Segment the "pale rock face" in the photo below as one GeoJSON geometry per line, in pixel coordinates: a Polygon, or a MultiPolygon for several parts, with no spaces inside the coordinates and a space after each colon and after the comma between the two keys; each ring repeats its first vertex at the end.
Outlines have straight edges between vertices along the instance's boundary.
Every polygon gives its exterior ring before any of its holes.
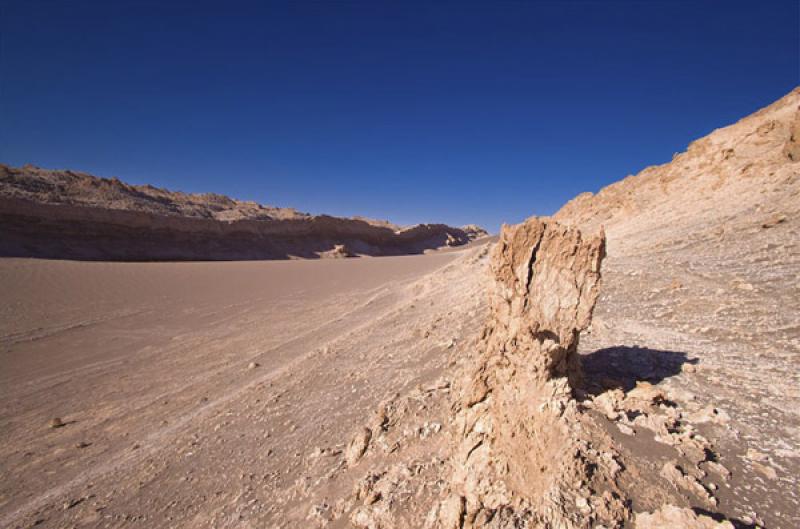
{"type": "Polygon", "coordinates": [[[793,162],[800,161],[800,112],[798,112],[792,122],[790,129],[790,135],[784,147],[784,154],[793,162]]]}
{"type": "Polygon", "coordinates": [[[584,239],[578,230],[533,217],[518,226],[504,226],[499,241],[493,251],[490,268],[495,284],[490,290],[490,316],[484,332],[483,351],[463,381],[457,425],[462,437],[453,457],[452,495],[441,512],[453,513],[452,505],[464,505],[460,516],[443,516],[442,527],[503,527],[519,523],[551,523],[565,527],[584,527],[588,522],[587,512],[614,525],[626,512],[615,491],[614,478],[602,469],[589,477],[586,468],[593,456],[587,453],[581,415],[572,396],[572,383],[581,376],[576,350],[580,331],[587,328],[599,291],[601,261],[605,254],[604,236],[584,239]],[[589,502],[580,487],[595,479],[594,488],[611,492],[605,497],[598,495],[589,502]]]}
{"type": "Polygon", "coordinates": [[[365,453],[368,447],[372,436],[372,431],[368,428],[363,428],[350,442],[345,453],[345,459],[348,465],[351,466],[357,463],[365,453]]]}
{"type": "Polygon", "coordinates": [[[754,216],[795,218],[798,212],[800,181],[797,163],[800,159],[800,88],[795,88],[792,92],[761,110],[690,144],[686,152],[676,154],[669,163],[648,167],[635,175],[629,176],[604,188],[597,193],[582,193],[563,206],[553,217],[559,222],[580,228],[585,233],[590,233],[602,226],[607,234],[609,253],[613,257],[633,254],[666,243],[678,243],[705,235],[709,236],[720,227],[717,238],[730,232],[736,224],[754,216]]]}

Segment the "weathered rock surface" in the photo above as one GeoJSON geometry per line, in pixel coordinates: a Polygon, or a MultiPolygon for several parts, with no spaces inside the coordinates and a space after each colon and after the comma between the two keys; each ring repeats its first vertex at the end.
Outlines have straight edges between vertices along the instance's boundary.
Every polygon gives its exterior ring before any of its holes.
{"type": "Polygon", "coordinates": [[[775,218],[793,218],[800,209],[800,171],[796,163],[800,157],[800,89],[796,88],[784,97],[757,112],[691,143],[685,152],[675,154],[669,163],[647,167],[636,175],[629,176],[602,189],[597,193],[582,193],[563,206],[554,216],[556,221],[578,227],[587,234],[603,226],[608,238],[609,254],[630,253],[645,249],[654,250],[656,246],[671,243],[677,246],[691,244],[703,239],[720,239],[734,231],[743,220],[758,219],[756,226],[775,218]]]}
{"type": "MultiPolygon", "coordinates": [[[[668,163],[647,168],[593,194],[583,194],[564,206],[553,218],[589,233],[601,226],[606,230],[608,255],[603,264],[603,290],[594,313],[591,333],[584,333],[579,350],[586,358],[586,379],[594,383],[608,377],[624,393],[645,380],[663,391],[669,404],[650,411],[631,411],[626,401],[613,425],[624,424],[670,447],[665,453],[642,443],[645,436],[619,439],[618,446],[629,445],[624,457],[648,458],[657,464],[648,475],[659,474],[664,463],[680,458],[679,465],[711,490],[719,505],[712,508],[701,496],[693,499],[690,505],[718,513],[745,526],[761,520],[764,527],[800,527],[800,397],[797,368],[800,352],[800,187],[800,159],[797,155],[800,121],[800,87],[769,105],[692,143],[668,163]],[[745,454],[754,449],[770,457],[767,463],[752,462],[745,454]],[[716,456],[703,462],[710,445],[716,456]],[[719,474],[731,476],[727,483],[719,481],[719,474]],[[698,467],[711,471],[703,478],[698,467]]],[[[654,501],[646,510],[656,510],[661,504],[654,501]]]]}
{"type": "Polygon", "coordinates": [[[462,245],[487,233],[473,225],[461,229],[439,224],[424,224],[403,228],[385,222],[358,218],[339,218],[325,215],[313,216],[288,208],[276,208],[214,194],[189,194],[144,186],[129,185],[116,179],[106,179],[71,171],[53,171],[30,166],[15,168],[0,164],[0,256],[63,258],[99,260],[224,260],[341,257],[352,255],[393,255],[421,253],[428,249],[462,245]]]}
{"type": "Polygon", "coordinates": [[[493,252],[490,267],[494,283],[490,290],[490,314],[481,351],[462,382],[456,426],[459,438],[452,461],[451,497],[441,505],[441,527],[517,527],[521,524],[551,524],[558,527],[589,527],[592,521],[615,525],[628,515],[613,479],[618,468],[613,453],[595,450],[596,432],[591,434],[572,394],[572,384],[581,378],[577,352],[579,333],[588,326],[599,291],[600,268],[606,247],[603,235],[584,239],[578,230],[533,217],[518,226],[505,226],[493,252]]]}
{"type": "Polygon", "coordinates": [[[371,430],[367,428],[363,428],[362,431],[358,432],[349,444],[345,453],[345,460],[348,465],[354,465],[363,456],[369,445],[372,434],[371,430]]]}

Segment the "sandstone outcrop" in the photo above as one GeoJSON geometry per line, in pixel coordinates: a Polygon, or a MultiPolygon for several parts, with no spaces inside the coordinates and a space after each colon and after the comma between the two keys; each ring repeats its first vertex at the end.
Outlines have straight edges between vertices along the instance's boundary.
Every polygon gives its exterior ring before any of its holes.
{"type": "Polygon", "coordinates": [[[542,526],[553,527],[591,527],[595,522],[615,526],[628,515],[614,479],[620,468],[610,444],[590,428],[572,395],[573,385],[581,378],[577,349],[579,333],[588,326],[599,293],[600,267],[606,250],[603,234],[585,240],[578,230],[533,217],[518,226],[505,226],[493,251],[490,268],[494,281],[490,294],[490,314],[480,352],[462,381],[456,418],[457,444],[452,461],[451,496],[440,505],[440,527],[452,528],[542,526]]]}
{"type": "Polygon", "coordinates": [[[304,214],[290,208],[276,208],[214,194],[189,194],[144,186],[133,186],[116,179],[106,179],[71,171],[53,171],[30,166],[14,168],[0,164],[0,256],[62,258],[98,260],[222,260],[345,257],[353,255],[395,255],[421,253],[429,249],[462,245],[487,233],[474,226],[455,228],[441,224],[424,224],[402,228],[383,221],[304,214]]]}

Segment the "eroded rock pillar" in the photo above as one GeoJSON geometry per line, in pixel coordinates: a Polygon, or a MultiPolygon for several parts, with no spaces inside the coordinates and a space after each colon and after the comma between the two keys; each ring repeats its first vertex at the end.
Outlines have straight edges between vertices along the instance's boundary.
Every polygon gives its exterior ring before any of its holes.
{"type": "Polygon", "coordinates": [[[443,525],[458,527],[509,527],[523,520],[554,527],[579,526],[581,508],[595,509],[577,495],[591,479],[586,451],[591,450],[583,432],[576,401],[572,397],[572,385],[581,378],[577,350],[579,333],[588,327],[599,292],[601,264],[605,254],[604,234],[585,238],[579,231],[545,219],[532,218],[519,225],[503,227],[500,239],[493,251],[490,268],[494,281],[490,291],[490,314],[480,352],[468,368],[460,385],[457,419],[459,436],[453,461],[452,496],[442,505],[443,525]]]}

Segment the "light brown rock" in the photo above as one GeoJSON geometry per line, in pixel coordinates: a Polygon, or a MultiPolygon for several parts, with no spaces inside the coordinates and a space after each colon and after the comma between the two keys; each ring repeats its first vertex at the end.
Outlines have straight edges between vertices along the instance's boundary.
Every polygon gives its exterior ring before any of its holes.
{"type": "Polygon", "coordinates": [[[364,428],[356,434],[347,447],[345,454],[345,460],[348,466],[352,466],[361,459],[368,447],[372,436],[371,430],[367,428],[364,428]]]}
{"type": "MultiPolygon", "coordinates": [[[[446,505],[465,505],[461,524],[454,524],[452,516],[442,517],[442,527],[503,527],[507,525],[549,523],[563,527],[584,527],[594,506],[575,497],[580,491],[574,484],[606,479],[602,470],[590,478],[586,472],[587,454],[583,421],[572,396],[572,384],[580,379],[579,361],[576,352],[579,332],[587,328],[599,292],[600,268],[604,253],[603,235],[585,239],[579,231],[548,220],[532,218],[517,226],[504,226],[491,258],[490,268],[494,284],[490,291],[490,315],[485,330],[481,353],[462,379],[457,427],[461,436],[453,458],[452,496],[446,505]]],[[[606,509],[612,522],[626,512],[621,502],[606,509]]],[[[610,478],[605,485],[614,488],[610,478]]]]}

